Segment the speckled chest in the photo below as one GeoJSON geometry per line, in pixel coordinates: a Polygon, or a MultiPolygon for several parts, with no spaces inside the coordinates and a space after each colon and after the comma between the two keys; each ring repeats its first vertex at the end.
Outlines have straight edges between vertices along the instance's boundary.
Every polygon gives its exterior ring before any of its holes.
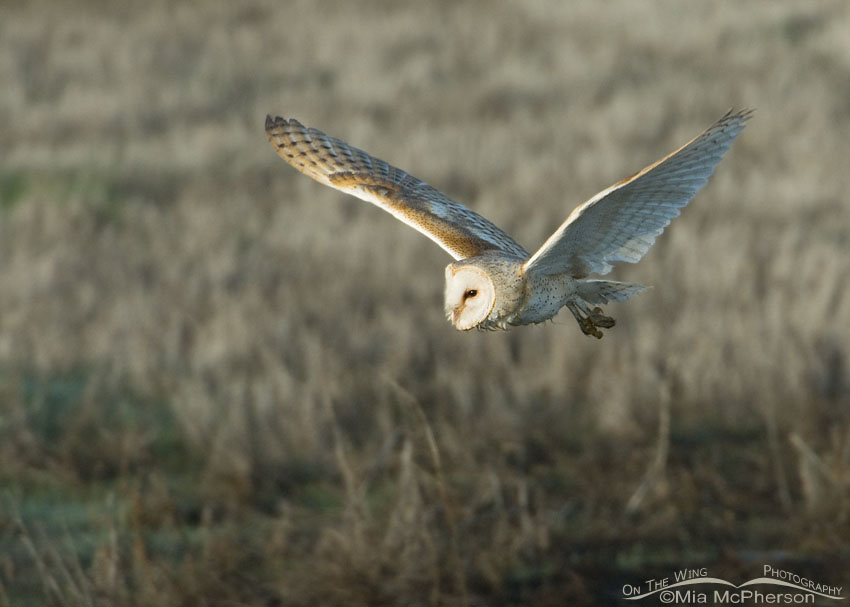
{"type": "Polygon", "coordinates": [[[524,277],[524,298],[510,324],[529,324],[542,322],[555,316],[558,312],[575,292],[575,281],[567,275],[546,275],[532,273],[524,277]]]}

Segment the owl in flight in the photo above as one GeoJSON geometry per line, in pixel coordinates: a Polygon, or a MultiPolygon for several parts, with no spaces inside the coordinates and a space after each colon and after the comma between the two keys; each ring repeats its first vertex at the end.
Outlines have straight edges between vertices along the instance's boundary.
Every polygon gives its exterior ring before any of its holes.
{"type": "Polygon", "coordinates": [[[613,262],[638,262],[669,223],[707,182],[717,164],[752,114],[752,110],[730,111],[707,130],[671,154],[602,191],[574,209],[559,228],[531,255],[518,243],[491,222],[413,176],[338,139],[291,119],[266,117],[265,129],[272,146],[287,163],[316,181],[375,204],[436,242],[456,260],[445,268],[445,313],[457,330],[492,329],[543,322],[555,316],[563,306],[569,309],[586,335],[602,338],[601,328],[613,328],[615,320],[603,314],[600,305],[624,300],[645,290],[644,285],[590,278],[590,274],[607,275],[613,262]]]}

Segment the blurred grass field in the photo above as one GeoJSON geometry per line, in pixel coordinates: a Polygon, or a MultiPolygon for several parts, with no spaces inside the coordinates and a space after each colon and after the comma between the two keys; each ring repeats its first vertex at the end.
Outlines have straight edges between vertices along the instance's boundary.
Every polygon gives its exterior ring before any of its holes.
{"type": "Polygon", "coordinates": [[[623,604],[622,586],[691,566],[734,581],[755,578],[767,562],[832,585],[850,586],[850,93],[850,5],[844,2],[504,2],[291,1],[110,3],[13,0],[0,4],[0,567],[0,605],[546,605],[623,604]],[[297,118],[402,167],[491,219],[533,251],[582,200],[675,149],[733,106],[758,109],[708,185],[637,266],[617,268],[614,277],[655,286],[636,300],[607,308],[619,323],[601,342],[584,337],[567,314],[548,324],[500,333],[457,333],[442,313],[444,252],[388,215],[297,175],[274,154],[262,129],[267,112],[297,118]]]}

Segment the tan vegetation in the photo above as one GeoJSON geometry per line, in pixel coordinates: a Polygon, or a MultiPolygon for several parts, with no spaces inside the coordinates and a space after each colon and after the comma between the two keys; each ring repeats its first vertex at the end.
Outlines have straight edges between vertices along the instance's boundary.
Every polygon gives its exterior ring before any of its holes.
{"type": "Polygon", "coordinates": [[[622,585],[691,565],[743,582],[768,560],[830,584],[850,586],[850,380],[846,374],[850,348],[850,6],[846,3],[517,2],[251,1],[121,3],[37,1],[0,3],[0,486],[0,605],[489,605],[617,603],[622,585]],[[506,333],[457,333],[442,316],[442,273],[449,258],[432,243],[370,206],[321,187],[284,165],[264,139],[265,113],[292,116],[389,160],[488,216],[532,250],[585,198],[674,149],[733,106],[758,109],[710,183],[638,266],[618,268],[615,277],[656,286],[630,303],[609,307],[619,324],[600,342],[582,336],[571,318],[506,333]]]}

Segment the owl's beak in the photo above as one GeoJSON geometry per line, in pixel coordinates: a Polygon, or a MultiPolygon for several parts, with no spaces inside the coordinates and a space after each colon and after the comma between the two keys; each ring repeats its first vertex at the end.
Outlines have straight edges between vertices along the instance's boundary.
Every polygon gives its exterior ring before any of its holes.
{"type": "Polygon", "coordinates": [[[454,327],[459,331],[468,331],[473,328],[472,324],[471,326],[462,326],[457,323],[459,323],[461,314],[464,308],[464,304],[462,304],[452,309],[450,316],[451,321],[454,327]]]}
{"type": "Polygon", "coordinates": [[[463,308],[463,304],[461,304],[446,310],[446,317],[456,328],[463,308]]]}

